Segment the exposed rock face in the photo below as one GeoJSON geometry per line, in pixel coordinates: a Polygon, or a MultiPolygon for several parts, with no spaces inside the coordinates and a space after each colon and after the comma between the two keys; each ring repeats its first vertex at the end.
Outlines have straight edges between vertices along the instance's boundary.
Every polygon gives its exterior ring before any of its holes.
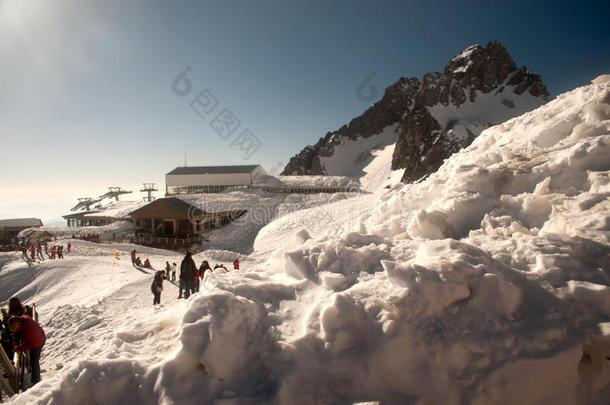
{"type": "Polygon", "coordinates": [[[485,48],[476,45],[469,47],[450,61],[442,73],[430,73],[425,75],[416,97],[414,107],[403,119],[392,161],[392,170],[404,168],[403,181],[413,181],[436,171],[445,159],[460,149],[469,145],[482,130],[540,105],[548,99],[549,95],[539,76],[530,72],[524,67],[517,69],[516,65],[504,47],[496,41],[490,41],[485,48]],[[466,104],[470,104],[468,108],[461,108],[466,104]],[[521,97],[527,91],[528,97],[521,97]]]}
{"type": "Polygon", "coordinates": [[[354,140],[360,138],[367,138],[378,134],[389,125],[399,122],[413,104],[415,95],[420,85],[419,81],[415,78],[401,78],[398,82],[387,88],[381,100],[369,108],[360,116],[355,118],[347,125],[334,132],[329,132],[314,145],[307,146],[299,154],[292,157],[281,175],[302,174],[318,175],[327,174],[320,160],[320,156],[327,157],[332,156],[335,145],[339,144],[342,138],[354,140]]]}
{"type": "Polygon", "coordinates": [[[300,153],[292,158],[282,174],[328,174],[321,158],[332,156],[336,146],[346,139],[353,140],[375,136],[392,123],[400,122],[400,129],[392,160],[392,170],[404,168],[403,181],[414,181],[437,170],[445,159],[453,153],[470,144],[484,129],[535,108],[548,100],[549,94],[539,76],[522,67],[518,69],[515,63],[504,47],[496,41],[490,41],[485,48],[478,45],[470,46],[451,60],[441,73],[437,72],[425,74],[421,82],[414,78],[408,79],[401,78],[397,83],[387,88],[383,98],[364,113],[336,132],[328,133],[316,145],[307,147],[300,153]]]}

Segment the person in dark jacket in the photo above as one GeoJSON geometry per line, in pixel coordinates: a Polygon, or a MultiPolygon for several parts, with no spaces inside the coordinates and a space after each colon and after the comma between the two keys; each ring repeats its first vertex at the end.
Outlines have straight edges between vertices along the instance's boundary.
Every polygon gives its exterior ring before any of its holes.
{"type": "Polygon", "coordinates": [[[169,280],[170,280],[171,265],[170,265],[168,261],[166,261],[165,269],[166,275],[166,279],[169,280]]]}
{"type": "Polygon", "coordinates": [[[188,298],[194,292],[195,284],[195,278],[197,275],[197,268],[195,263],[190,252],[187,252],[181,264],[180,273],[181,278],[183,278],[184,282],[184,298],[188,298]]]}
{"type": "Polygon", "coordinates": [[[163,290],[163,281],[165,278],[165,272],[162,270],[160,270],[155,273],[154,279],[151,285],[151,291],[154,295],[153,305],[157,305],[161,303],[161,294],[163,290]]]}
{"type": "Polygon", "coordinates": [[[40,359],[42,348],[46,341],[46,337],[44,331],[41,326],[26,314],[21,316],[14,316],[9,319],[8,324],[9,329],[16,335],[16,340],[22,342],[15,346],[15,351],[20,352],[30,351],[31,384],[34,385],[40,381],[40,359]]]}
{"type": "Polygon", "coordinates": [[[2,307],[1,311],[2,315],[2,320],[0,324],[0,343],[10,361],[13,362],[14,353],[14,349],[13,344],[15,337],[14,333],[8,328],[8,322],[9,318],[8,311],[2,307]]]}

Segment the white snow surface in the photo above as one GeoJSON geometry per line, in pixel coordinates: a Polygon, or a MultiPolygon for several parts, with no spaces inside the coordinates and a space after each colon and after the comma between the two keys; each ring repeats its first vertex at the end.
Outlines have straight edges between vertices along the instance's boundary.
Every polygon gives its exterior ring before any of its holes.
{"type": "Polygon", "coordinates": [[[367,166],[373,158],[372,151],[383,148],[396,142],[398,135],[399,123],[395,123],[383,129],[380,133],[367,138],[360,137],[355,140],[353,140],[335,135],[340,140],[339,144],[335,146],[331,157],[319,157],[327,174],[333,176],[342,176],[360,178],[363,174],[363,168],[367,166]]]}
{"type": "MultiPolygon", "coordinates": [[[[258,227],[251,254],[241,256],[241,270],[208,274],[201,292],[186,300],[176,300],[177,288],[165,281],[161,309],[153,309],[149,287],[153,272],[134,270],[127,257],[131,245],[97,245],[79,241],[66,259],[26,265],[17,254],[0,254],[0,301],[14,294],[36,304],[49,338],[42,355],[43,381],[11,401],[15,404],[343,404],[366,403],[399,404],[607,404],[610,385],[610,81],[599,79],[594,84],[576,89],[535,110],[484,131],[469,147],[451,156],[437,172],[418,184],[395,184],[389,171],[374,180],[375,165],[391,156],[391,148],[381,148],[365,170],[381,188],[377,193],[363,193],[351,198],[336,195],[268,197],[262,194],[243,196],[244,201],[256,197],[273,211],[270,223],[258,227]]],[[[164,250],[146,249],[138,252],[159,268],[167,261],[179,263],[180,257],[164,250]]],[[[197,265],[204,258],[229,262],[238,255],[227,248],[196,255],[197,265]]],[[[222,195],[210,198],[209,205],[227,207],[222,195]]]]}

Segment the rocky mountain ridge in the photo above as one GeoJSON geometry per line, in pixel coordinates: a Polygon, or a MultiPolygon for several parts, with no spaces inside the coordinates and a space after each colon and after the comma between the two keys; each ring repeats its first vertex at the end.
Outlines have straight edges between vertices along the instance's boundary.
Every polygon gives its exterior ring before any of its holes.
{"type": "Polygon", "coordinates": [[[396,144],[392,160],[392,170],[405,169],[402,181],[414,181],[435,171],[451,154],[468,145],[486,128],[540,106],[549,99],[549,94],[539,75],[528,71],[526,67],[518,68],[506,49],[498,41],[490,41],[485,48],[478,45],[470,46],[453,58],[441,72],[426,73],[421,81],[416,78],[402,78],[386,89],[382,98],[363,113],[336,131],[329,132],[314,145],[307,146],[301,152],[290,159],[282,174],[321,175],[343,175],[347,173],[337,173],[337,166],[364,165],[362,157],[353,162],[331,162],[343,145],[361,142],[371,146],[370,138],[380,137],[388,127],[397,126],[396,144]]]}

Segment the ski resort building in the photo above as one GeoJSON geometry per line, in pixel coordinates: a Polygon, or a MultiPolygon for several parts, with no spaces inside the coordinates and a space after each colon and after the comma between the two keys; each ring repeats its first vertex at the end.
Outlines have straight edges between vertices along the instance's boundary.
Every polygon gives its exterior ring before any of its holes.
{"type": "Polygon", "coordinates": [[[361,189],[359,181],[350,177],[338,176],[314,176],[310,175],[298,176],[271,176],[265,175],[258,178],[253,188],[261,189],[266,192],[277,193],[292,193],[305,194],[328,193],[351,192],[357,192],[361,189]]]}
{"type": "Polygon", "coordinates": [[[242,209],[209,213],[179,198],[171,197],[156,200],[138,209],[131,213],[131,219],[137,231],[136,242],[149,246],[171,248],[176,245],[180,246],[200,242],[204,239],[202,233],[225,225],[245,214],[246,210],[242,209]]]}
{"type": "Polygon", "coordinates": [[[8,219],[0,220],[0,242],[8,242],[12,240],[23,230],[29,228],[35,228],[43,226],[43,224],[41,220],[37,218],[17,218],[15,219],[8,219]]]}
{"type": "Polygon", "coordinates": [[[186,167],[178,167],[166,174],[166,196],[181,194],[196,193],[215,193],[219,192],[237,190],[250,188],[258,177],[267,174],[260,165],[237,165],[235,166],[208,166],[186,167]]]}
{"type": "Polygon", "coordinates": [[[130,221],[130,213],[148,203],[145,201],[116,201],[107,205],[107,206],[92,210],[78,212],[65,215],[63,217],[67,222],[67,227],[101,226],[107,225],[119,221],[130,221]]]}

